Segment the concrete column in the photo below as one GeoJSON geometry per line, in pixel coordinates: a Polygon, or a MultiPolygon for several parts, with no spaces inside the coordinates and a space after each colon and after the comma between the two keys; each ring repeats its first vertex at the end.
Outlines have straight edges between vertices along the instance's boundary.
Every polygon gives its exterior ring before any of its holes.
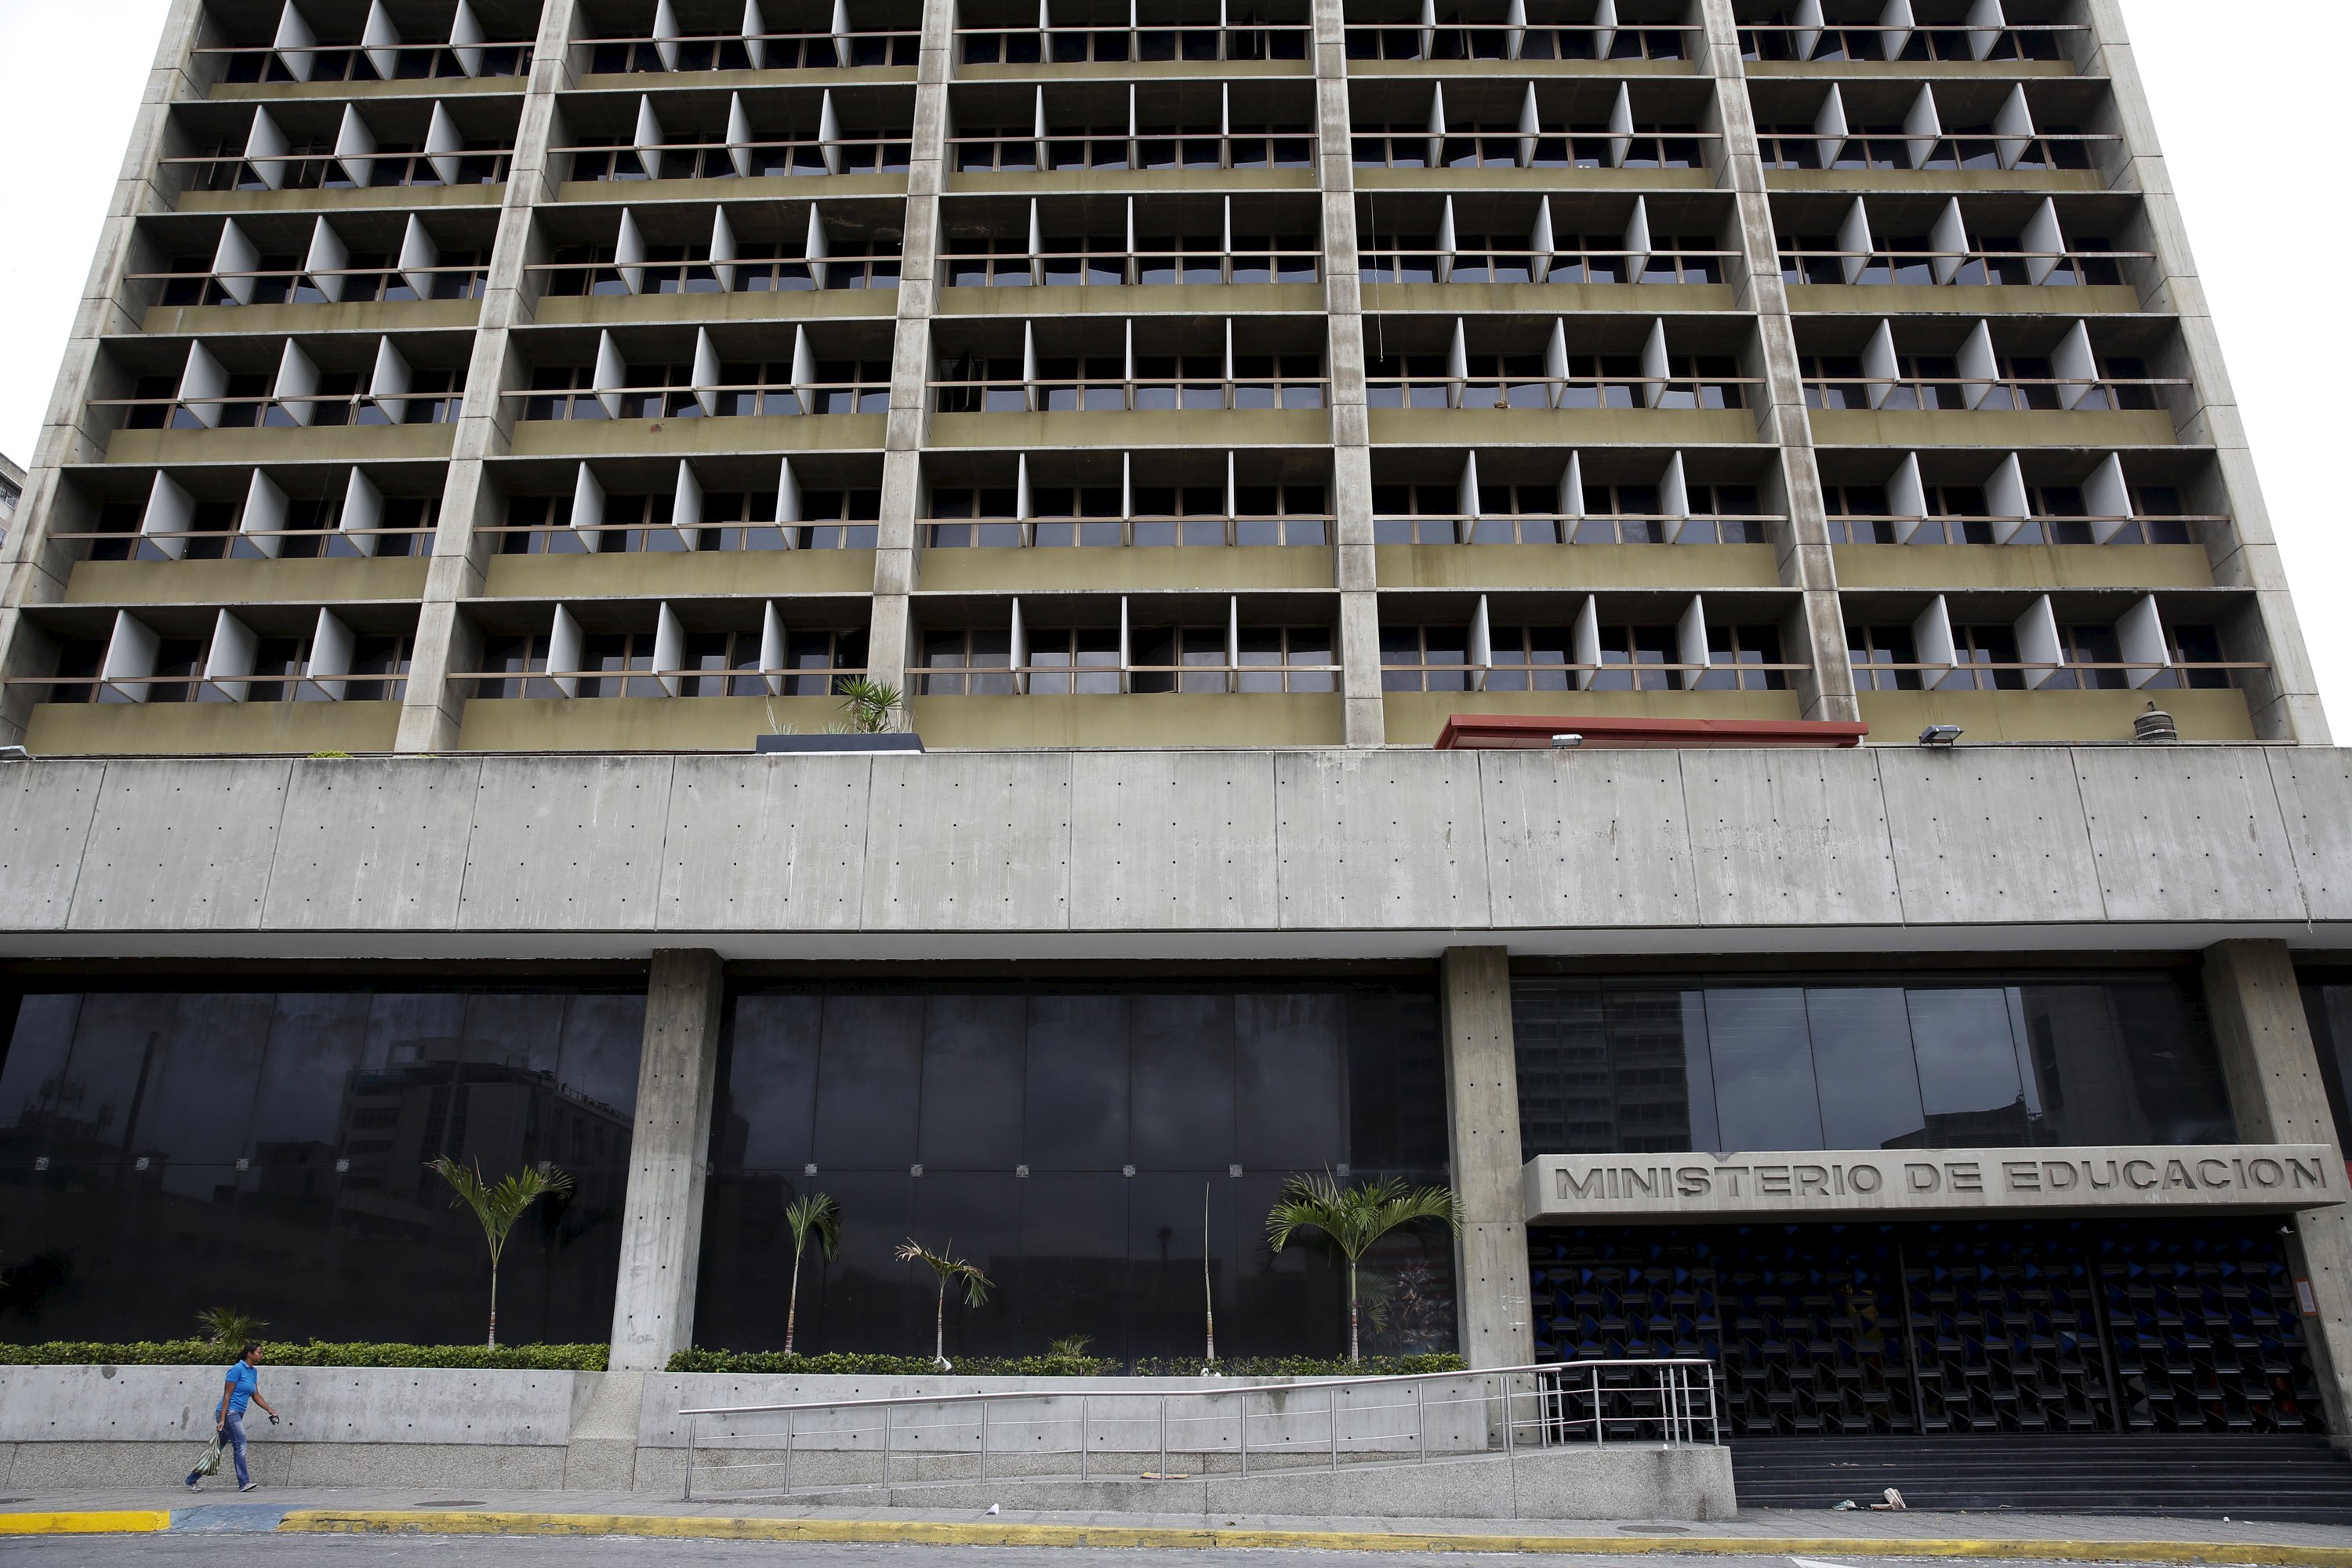
{"type": "Polygon", "coordinates": [[[868,643],[868,678],[913,695],[907,672],[920,658],[911,647],[910,602],[919,574],[919,521],[923,509],[922,454],[930,418],[931,323],[936,310],[940,195],[945,186],[949,120],[948,86],[954,47],[955,0],[928,0],[923,12],[893,354],[868,643]]]}
{"type": "Polygon", "coordinates": [[[1441,973],[1453,1184],[1465,1211],[1456,1257],[1461,1352],[1473,1369],[1527,1364],[1534,1359],[1528,1257],[1520,1176],[1522,1163],[1507,949],[1455,947],[1444,952],[1441,973]]]}
{"type": "Polygon", "coordinates": [[[489,480],[489,458],[506,455],[521,406],[503,395],[511,373],[509,329],[530,320],[543,284],[524,268],[531,258],[531,213],[541,204],[555,200],[556,184],[547,153],[561,130],[555,95],[573,86],[571,43],[575,9],[572,0],[545,0],[507,178],[471,352],[466,363],[466,402],[449,442],[449,467],[441,483],[441,514],[420,600],[395,751],[454,752],[467,705],[448,679],[452,670],[479,669],[480,637],[467,622],[459,605],[480,595],[498,535],[475,531],[478,524],[503,522],[505,498],[489,480]]]}
{"type": "Polygon", "coordinates": [[[2259,738],[2327,745],[2330,734],[2239,411],[2123,20],[2120,0],[2087,0],[2083,19],[2090,26],[2088,57],[2078,63],[2084,76],[2105,79],[2113,120],[2084,128],[2117,132],[2123,144],[2105,168],[2111,188],[2139,194],[2143,225],[2137,237],[2118,236],[2118,243],[2155,254],[2136,279],[2147,310],[2177,315],[2180,336],[2171,358],[2151,364],[2151,374],[2189,376],[2192,383],[2171,405],[2180,443],[2213,447],[2217,479],[2190,510],[2229,515],[2230,522],[2200,526],[2217,585],[2252,590],[2259,632],[2224,652],[2232,659],[2266,659],[2271,668],[2244,685],[2259,738]]]}
{"type": "Polygon", "coordinates": [[[1312,9],[1312,58],[1317,79],[1318,168],[1321,197],[1328,374],[1329,429],[1333,447],[1332,498],[1337,586],[1341,594],[1338,644],[1346,744],[1355,748],[1384,745],[1364,338],[1342,0],[1315,0],[1312,9]]]}
{"type": "MultiPolygon", "coordinates": [[[[2284,942],[2243,940],[2221,942],[2204,951],[2204,984],[2207,1006],[2241,1139],[2251,1142],[2327,1144],[2339,1165],[2343,1156],[2289,951],[2284,942]]],[[[2342,1206],[2293,1215],[2288,1254],[2296,1277],[2310,1280],[2319,1314],[2305,1319],[2330,1429],[2343,1447],[2352,1432],[2352,1217],[2342,1206]]]]}
{"type": "Polygon", "coordinates": [[[1795,612],[1783,619],[1786,658],[1809,668],[1794,680],[1807,719],[1852,721],[1860,718],[1839,602],[1823,499],[1775,232],[1751,105],[1747,98],[1738,26],[1731,0],[1699,0],[1698,16],[1705,28],[1700,69],[1714,78],[1723,152],[1717,187],[1735,192],[1738,216],[1732,276],[1741,310],[1753,312],[1759,335],[1751,358],[1764,382],[1756,414],[1759,436],[1779,452],[1785,520],[1774,532],[1780,583],[1801,591],[1795,612]]]}
{"type": "Polygon", "coordinates": [[[661,1371],[674,1351],[690,1346],[722,1004],[722,964],[718,953],[708,950],[657,950],[652,955],[609,1363],[614,1372],[661,1371]]]}

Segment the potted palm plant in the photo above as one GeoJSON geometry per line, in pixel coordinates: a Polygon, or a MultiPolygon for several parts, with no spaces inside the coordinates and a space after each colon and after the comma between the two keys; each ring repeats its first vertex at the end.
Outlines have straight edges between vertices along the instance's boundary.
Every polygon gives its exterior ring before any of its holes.
{"type": "Polygon", "coordinates": [[[920,737],[899,727],[905,717],[905,698],[899,688],[858,677],[837,679],[833,693],[842,699],[843,718],[824,734],[765,733],[756,738],[755,750],[760,754],[923,752],[920,737]]]}
{"type": "Polygon", "coordinates": [[[946,1251],[935,1253],[910,1238],[896,1249],[896,1256],[903,1261],[922,1263],[934,1273],[938,1290],[935,1316],[935,1363],[941,1372],[951,1371],[951,1364],[944,1355],[944,1303],[950,1283],[961,1283],[968,1306],[976,1309],[983,1304],[993,1283],[978,1267],[953,1256],[952,1241],[946,1251]]]}
{"type": "Polygon", "coordinates": [[[1458,1200],[1450,1187],[1413,1187],[1397,1178],[1383,1178],[1344,1189],[1328,1173],[1321,1176],[1293,1174],[1268,1215],[1268,1238],[1272,1250],[1278,1253],[1303,1229],[1319,1230],[1345,1258],[1348,1278],[1349,1363],[1360,1363],[1359,1264],[1366,1252],[1390,1232],[1424,1219],[1441,1220],[1458,1235],[1461,1226],[1458,1200]]]}

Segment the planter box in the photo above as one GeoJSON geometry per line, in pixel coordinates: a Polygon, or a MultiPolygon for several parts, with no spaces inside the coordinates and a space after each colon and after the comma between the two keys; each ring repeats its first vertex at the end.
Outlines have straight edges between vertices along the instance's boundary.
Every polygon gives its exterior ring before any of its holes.
{"type": "Polygon", "coordinates": [[[925,750],[920,736],[910,732],[838,734],[761,734],[755,739],[756,754],[921,754],[925,750]]]}

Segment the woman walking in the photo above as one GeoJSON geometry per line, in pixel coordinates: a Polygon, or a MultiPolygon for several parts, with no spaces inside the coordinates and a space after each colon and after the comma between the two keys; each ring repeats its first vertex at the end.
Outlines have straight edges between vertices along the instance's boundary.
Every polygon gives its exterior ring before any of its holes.
{"type": "MultiPolygon", "coordinates": [[[[243,1417],[249,1400],[261,1407],[273,1426],[278,1423],[278,1415],[258,1393],[257,1369],[263,1357],[262,1346],[249,1342],[245,1345],[237,1361],[226,1369],[222,1394],[216,1411],[216,1430],[231,1446],[240,1493],[257,1489],[249,1475],[243,1417]]],[[[184,1479],[190,1491],[198,1490],[202,1470],[192,1470],[184,1479]]]]}

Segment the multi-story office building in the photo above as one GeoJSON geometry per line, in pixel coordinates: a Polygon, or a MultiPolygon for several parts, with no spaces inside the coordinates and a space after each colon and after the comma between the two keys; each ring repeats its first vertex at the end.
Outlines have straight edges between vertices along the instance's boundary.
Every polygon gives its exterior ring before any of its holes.
{"type": "Polygon", "coordinates": [[[24,470],[4,454],[0,454],[0,537],[12,525],[22,493],[26,475],[24,470]]]}
{"type": "Polygon", "coordinates": [[[842,1258],[810,1272],[800,1337],[812,1349],[914,1349],[929,1309],[890,1245],[951,1239],[1006,1288],[952,1328],[968,1350],[1030,1351],[1071,1332],[1137,1359],[1195,1353],[1202,1259],[1229,1354],[1336,1350],[1337,1275],[1256,1239],[1290,1171],[1452,1180],[1470,1223],[1376,1255],[1374,1349],[1460,1347],[1479,1364],[1659,1352],[1712,1356],[1743,1432],[2347,1429],[2352,1342],[2338,1046],[2352,1047],[2352,771],[2328,737],[2115,0],[179,0],[5,563],[0,724],[34,756],[1,773],[0,921],[16,1018],[0,1080],[10,1325],[75,1339],[162,1331],[232,1289],[289,1332],[467,1335],[468,1240],[418,1178],[425,1156],[553,1161],[587,1177],[510,1258],[509,1334],[614,1338],[618,1365],[781,1340],[790,1198],[826,1190],[848,1217],[842,1258]],[[751,754],[756,738],[826,731],[856,677],[899,688],[924,754],[751,754]]]}

